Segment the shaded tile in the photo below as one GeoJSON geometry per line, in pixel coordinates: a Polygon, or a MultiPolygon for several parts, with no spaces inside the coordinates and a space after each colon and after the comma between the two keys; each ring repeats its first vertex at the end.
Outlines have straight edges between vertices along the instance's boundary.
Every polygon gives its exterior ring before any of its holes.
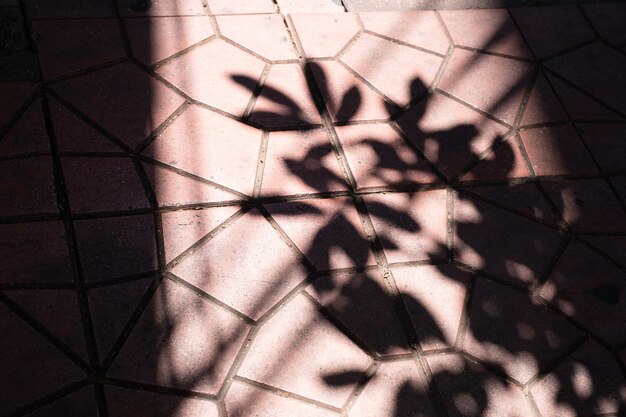
{"type": "Polygon", "coordinates": [[[378,369],[363,391],[354,405],[348,413],[350,417],[410,416],[429,417],[436,415],[428,395],[428,388],[421,377],[417,364],[413,361],[402,361],[404,362],[383,363],[378,369]]]}
{"type": "Polygon", "coordinates": [[[73,78],[54,85],[52,88],[71,102],[96,122],[109,131],[129,146],[134,147],[138,145],[183,103],[183,99],[154,78],[129,63],[124,63],[101,69],[83,76],[73,78]]]}
{"type": "Polygon", "coordinates": [[[14,156],[31,152],[46,152],[50,150],[49,142],[40,102],[36,100],[10,129],[5,136],[0,138],[0,156],[5,157],[10,156],[14,156]]]}
{"type": "Polygon", "coordinates": [[[107,408],[110,417],[131,417],[144,414],[156,417],[219,417],[217,405],[211,401],[197,398],[176,396],[153,392],[128,389],[114,386],[105,386],[105,393],[107,400],[107,408]]]}
{"type": "Polygon", "coordinates": [[[289,17],[295,29],[299,41],[307,58],[334,57],[361,29],[355,14],[347,13],[335,13],[331,14],[321,13],[313,13],[309,14],[294,14],[289,17]]]}
{"type": "Polygon", "coordinates": [[[394,109],[391,104],[386,102],[381,95],[357,78],[343,65],[335,61],[316,61],[309,64],[322,95],[329,113],[333,121],[368,120],[386,119],[394,109]]]}
{"type": "Polygon", "coordinates": [[[233,214],[241,208],[237,206],[231,206],[229,207],[218,207],[201,210],[190,210],[166,212],[161,215],[163,239],[164,245],[166,263],[171,261],[211,231],[229,218],[233,214]]]}
{"type": "Polygon", "coordinates": [[[37,50],[43,76],[46,80],[117,59],[125,56],[123,41],[117,21],[112,19],[100,20],[93,19],[83,20],[33,20],[33,30],[36,36],[37,50]]]}
{"type": "Polygon", "coordinates": [[[454,41],[458,45],[504,54],[522,57],[530,56],[523,39],[506,9],[484,9],[480,10],[442,10],[440,14],[454,41]]]}
{"type": "Polygon", "coordinates": [[[609,257],[623,266],[626,266],[626,236],[612,236],[585,236],[585,240],[609,257]]]}
{"type": "Polygon", "coordinates": [[[231,0],[207,0],[209,8],[211,13],[216,15],[221,14],[233,14],[256,13],[272,13],[276,12],[275,6],[272,0],[247,0],[244,2],[234,2],[231,0]]]}
{"type": "Polygon", "coordinates": [[[253,90],[265,66],[264,62],[250,54],[220,39],[214,39],[202,45],[165,64],[157,69],[157,73],[166,79],[191,97],[204,103],[235,115],[242,115],[252,96],[253,90]]]}
{"type": "Polygon", "coordinates": [[[370,273],[332,275],[316,279],[306,290],[322,304],[352,332],[369,347],[381,355],[408,353],[409,349],[403,329],[400,324],[390,297],[387,292],[381,276],[376,272],[370,273]]]}
{"type": "Polygon", "coordinates": [[[506,179],[528,177],[530,176],[525,159],[522,153],[519,145],[515,137],[510,137],[499,145],[492,151],[482,158],[479,163],[460,179],[463,180],[477,180],[506,179]]]}
{"type": "Polygon", "coordinates": [[[214,35],[214,31],[209,18],[205,16],[171,16],[173,17],[141,18],[124,19],[124,22],[132,50],[133,56],[145,64],[150,65],[163,60],[178,52],[214,35]]]}
{"type": "Polygon", "coordinates": [[[454,241],[455,259],[517,285],[530,285],[545,272],[562,239],[562,235],[557,231],[532,221],[474,199],[462,197],[456,199],[454,212],[455,218],[455,234],[454,241]]]}
{"type": "Polygon", "coordinates": [[[534,415],[521,389],[496,377],[478,365],[466,360],[461,356],[454,353],[434,356],[429,356],[427,360],[438,388],[442,395],[445,408],[450,415],[461,415],[469,417],[496,417],[505,416],[530,417],[534,415]]]}
{"type": "Polygon", "coordinates": [[[360,17],[364,25],[365,29],[393,39],[423,48],[428,49],[441,54],[445,54],[450,44],[444,28],[433,11],[404,11],[400,12],[391,11],[387,12],[370,12],[360,13],[360,17]]]}
{"type": "Polygon", "coordinates": [[[520,136],[535,174],[539,176],[554,175],[570,175],[593,174],[597,173],[594,163],[575,130],[569,125],[561,125],[520,131],[520,136]]]}
{"type": "Polygon", "coordinates": [[[540,75],[534,85],[528,101],[525,108],[521,123],[522,126],[544,123],[562,121],[569,120],[561,105],[544,75],[540,75]]]}
{"type": "Polygon", "coordinates": [[[446,191],[428,191],[412,194],[374,194],[363,197],[371,217],[373,225],[389,262],[403,262],[445,257],[446,233],[447,224],[446,191]]]}
{"type": "Polygon", "coordinates": [[[578,322],[613,346],[620,345],[626,341],[626,284],[624,280],[625,273],[607,260],[576,241],[572,241],[557,263],[548,280],[542,289],[540,295],[555,305],[568,316],[578,322]]]}
{"type": "Polygon", "coordinates": [[[577,127],[581,133],[584,141],[602,170],[606,172],[621,170],[626,168],[626,143],[624,139],[626,136],[626,125],[610,124],[577,124],[577,127]]]}
{"type": "Polygon", "coordinates": [[[533,7],[511,8],[510,11],[535,55],[539,58],[555,54],[585,42],[592,40],[594,36],[584,17],[574,5],[557,5],[538,8],[533,7]]]}
{"type": "Polygon", "coordinates": [[[626,386],[623,375],[620,373],[619,366],[610,353],[593,341],[588,341],[541,380],[531,387],[531,391],[540,412],[545,416],[554,416],[573,417],[577,415],[596,415],[616,413],[617,416],[623,411],[626,400],[626,386]]]}
{"type": "Polygon", "coordinates": [[[615,45],[620,46],[626,43],[626,32],[623,23],[626,18],[626,8],[624,4],[616,3],[603,3],[601,4],[595,4],[583,5],[582,7],[586,14],[589,18],[594,27],[602,38],[615,45]]]}
{"type": "Polygon", "coordinates": [[[451,177],[474,160],[493,143],[506,133],[507,129],[477,112],[451,99],[440,94],[434,94],[419,102],[400,117],[397,122],[402,129],[432,163],[447,177],[451,177]]]}
{"type": "Polygon", "coordinates": [[[24,82],[0,82],[1,97],[2,99],[0,106],[0,127],[3,127],[23,104],[26,99],[35,91],[36,83],[24,82]]]}
{"type": "Polygon", "coordinates": [[[341,58],[344,62],[396,103],[402,106],[408,104],[411,99],[424,92],[432,82],[442,62],[442,58],[368,34],[364,34],[357,40],[341,58]]]}
{"type": "Polygon", "coordinates": [[[155,243],[154,221],[152,215],[140,215],[138,216],[115,217],[76,221],[75,226],[79,252],[84,275],[87,282],[91,282],[154,270],[158,267],[155,243]]]}
{"type": "Polygon", "coordinates": [[[162,133],[155,139],[145,153],[149,156],[162,162],[203,178],[247,194],[252,195],[261,143],[261,131],[206,109],[199,106],[191,106],[181,115],[162,133]]]}
{"type": "Polygon", "coordinates": [[[298,58],[293,44],[290,38],[281,16],[277,14],[273,14],[261,15],[258,14],[254,15],[232,15],[218,16],[216,19],[222,35],[271,61],[295,59],[298,58]]]}
{"type": "Polygon", "coordinates": [[[310,94],[310,90],[302,70],[299,64],[274,64],[270,69],[267,79],[260,91],[256,102],[249,117],[250,121],[265,127],[289,127],[312,124],[321,124],[322,120],[310,94]]]}
{"type": "Polygon", "coordinates": [[[151,207],[132,159],[125,157],[108,157],[104,158],[92,157],[63,157],[62,164],[71,210],[75,213],[102,211],[128,210],[151,207]]]}
{"type": "Polygon", "coordinates": [[[252,345],[239,371],[238,375],[338,407],[343,404],[370,365],[371,359],[326,320],[304,296],[297,296],[264,324],[252,345]]]}
{"type": "Polygon", "coordinates": [[[29,417],[52,417],[76,415],[87,417],[97,417],[97,406],[92,386],[88,385],[50,404],[37,409],[33,412],[28,414],[29,417]]]}
{"type": "Polygon", "coordinates": [[[174,2],[163,0],[119,0],[118,5],[119,12],[123,16],[168,16],[191,15],[203,15],[205,12],[202,0],[178,0],[174,2]]]}
{"type": "Polygon", "coordinates": [[[423,350],[439,349],[455,346],[462,314],[465,307],[465,301],[470,278],[470,274],[449,265],[426,265],[414,267],[394,267],[392,271],[403,300],[409,314],[421,346],[423,350]]]}
{"type": "Polygon", "coordinates": [[[0,265],[0,276],[3,282],[16,283],[31,283],[72,282],[72,272],[64,226],[60,220],[52,222],[44,222],[9,224],[0,225],[0,257],[4,260],[0,265]]]}
{"type": "Polygon", "coordinates": [[[0,216],[10,216],[34,214],[54,213],[58,212],[54,181],[52,162],[51,158],[47,156],[0,161],[0,194],[3,198],[0,202],[0,216]]]}
{"type": "Polygon", "coordinates": [[[355,267],[370,265],[375,265],[376,261],[369,247],[368,240],[355,207],[350,198],[341,198],[306,200],[273,205],[266,207],[276,221],[302,252],[313,264],[319,270],[355,267]]]}
{"type": "Polygon", "coordinates": [[[519,109],[532,72],[532,66],[527,63],[510,59],[458,49],[455,49],[439,84],[440,88],[468,103],[510,124],[514,122],[519,109]]]}
{"type": "Polygon", "coordinates": [[[336,131],[355,179],[358,188],[375,187],[404,186],[436,182],[437,178],[426,164],[417,151],[410,146],[399,134],[388,125],[384,124],[370,125],[363,124],[357,125],[337,127],[336,131]]]}
{"type": "Polygon", "coordinates": [[[587,180],[569,181],[557,183],[545,183],[544,187],[551,199],[560,211],[565,219],[575,231],[586,233],[617,233],[626,231],[626,215],[615,196],[604,180],[598,179],[587,180]]]}
{"type": "Polygon", "coordinates": [[[83,18],[106,17],[114,17],[114,10],[111,1],[107,0],[87,2],[80,0],[49,0],[45,1],[35,0],[26,0],[25,3],[29,16],[34,19],[53,18],[83,18]]]}
{"type": "Polygon", "coordinates": [[[299,260],[268,222],[258,211],[252,210],[199,248],[172,269],[172,272],[233,308],[254,319],[258,319],[270,308],[306,277],[306,272],[299,260]]]}
{"type": "Polygon", "coordinates": [[[267,154],[265,158],[261,195],[285,195],[346,190],[347,185],[325,131],[321,130],[280,132],[270,132],[267,154]]]}
{"type": "Polygon", "coordinates": [[[141,382],[212,394],[217,392],[246,336],[247,327],[242,321],[192,292],[166,279],[157,291],[110,369],[109,375],[141,382]]]}

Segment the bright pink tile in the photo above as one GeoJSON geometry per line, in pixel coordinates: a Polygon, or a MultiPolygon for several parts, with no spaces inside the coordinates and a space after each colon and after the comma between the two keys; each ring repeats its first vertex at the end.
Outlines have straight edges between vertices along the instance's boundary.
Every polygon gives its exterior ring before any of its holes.
{"type": "Polygon", "coordinates": [[[272,0],[247,0],[244,2],[234,2],[231,0],[207,0],[210,11],[213,15],[226,14],[234,14],[257,13],[272,13],[276,12],[275,6],[272,0]]]}
{"type": "Polygon", "coordinates": [[[335,56],[361,29],[355,14],[346,13],[335,13],[331,14],[319,13],[310,13],[308,14],[294,14],[290,16],[291,21],[295,29],[299,41],[307,58],[331,57],[335,56]]]}

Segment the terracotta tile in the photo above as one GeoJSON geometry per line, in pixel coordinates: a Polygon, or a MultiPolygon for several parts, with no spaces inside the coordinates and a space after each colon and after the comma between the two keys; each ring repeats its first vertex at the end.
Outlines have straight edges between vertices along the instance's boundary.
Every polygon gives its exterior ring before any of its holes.
{"type": "Polygon", "coordinates": [[[306,278],[306,272],[295,255],[281,239],[273,228],[256,210],[252,210],[198,249],[191,255],[173,268],[172,272],[233,308],[255,319],[261,316],[300,282],[306,278]]]}
{"type": "Polygon", "coordinates": [[[607,172],[620,170],[626,168],[626,145],[623,139],[626,135],[626,126],[615,124],[577,124],[577,127],[581,133],[584,141],[602,170],[607,172]]]}
{"type": "Polygon", "coordinates": [[[485,9],[481,10],[442,10],[440,14],[452,37],[456,44],[487,51],[522,57],[530,57],[529,52],[522,37],[508,13],[506,9],[485,9]]]}
{"type": "Polygon", "coordinates": [[[521,178],[530,176],[525,160],[518,143],[515,137],[510,137],[494,150],[483,157],[479,163],[460,179],[463,180],[481,180],[504,179],[521,178]]]}
{"type": "Polygon", "coordinates": [[[247,0],[244,2],[234,2],[231,0],[207,0],[211,13],[216,15],[221,14],[233,14],[256,13],[272,13],[276,12],[274,4],[272,0],[247,0]]]}
{"type": "Polygon", "coordinates": [[[534,85],[528,101],[525,108],[521,123],[522,126],[544,123],[566,121],[568,120],[567,116],[551,87],[544,76],[540,75],[534,85]]]}
{"type": "Polygon", "coordinates": [[[439,349],[455,346],[462,314],[465,307],[465,299],[470,278],[470,274],[449,265],[441,265],[435,266],[427,265],[415,267],[396,267],[392,269],[395,280],[414,327],[421,346],[423,350],[439,349]]]}
{"type": "Polygon", "coordinates": [[[440,88],[468,103],[510,124],[514,122],[530,79],[532,68],[530,64],[496,56],[456,49],[453,53],[439,84],[440,88]]]}
{"type": "Polygon", "coordinates": [[[553,175],[568,175],[593,174],[597,173],[594,163],[577,133],[570,125],[562,125],[521,131],[520,135],[534,171],[538,176],[553,175]]]}
{"type": "Polygon", "coordinates": [[[360,26],[355,15],[350,13],[312,13],[310,14],[295,14],[290,16],[291,21],[295,29],[297,36],[307,58],[333,57],[361,30],[360,26]]]}
{"type": "Polygon", "coordinates": [[[116,285],[90,289],[89,294],[89,304],[94,335],[97,348],[100,360],[103,361],[124,329],[152,280],[148,279],[135,281],[116,285]]]}
{"type": "Polygon", "coordinates": [[[143,186],[131,159],[126,157],[108,157],[104,158],[92,157],[63,157],[62,163],[71,209],[73,213],[78,213],[102,211],[129,210],[143,208],[149,208],[150,204],[143,186]]]}
{"type": "Polygon", "coordinates": [[[0,275],[2,282],[25,283],[31,283],[72,282],[72,271],[63,223],[59,221],[44,222],[9,224],[0,225],[0,257],[5,260],[0,264],[0,275]]]}
{"type": "Polygon", "coordinates": [[[530,388],[539,410],[543,416],[555,416],[572,417],[583,414],[596,415],[616,413],[617,416],[622,412],[626,399],[624,378],[611,354],[595,342],[589,341],[576,351],[536,384],[530,388]]]}
{"type": "Polygon", "coordinates": [[[620,112],[626,113],[626,100],[621,92],[626,88],[626,75],[622,70],[626,65],[626,56],[602,43],[597,42],[576,50],[547,62],[547,66],[568,80],[620,112]]]}
{"type": "Polygon", "coordinates": [[[40,103],[37,99],[26,111],[4,136],[0,138],[0,156],[5,157],[14,156],[31,152],[48,152],[50,149],[49,142],[40,103]]]}
{"type": "Polygon", "coordinates": [[[204,15],[205,11],[201,0],[178,0],[174,2],[163,0],[122,0],[118,2],[119,13],[123,16],[167,16],[190,15],[204,15]]]}
{"type": "Polygon", "coordinates": [[[158,73],[191,97],[204,103],[235,115],[242,115],[252,96],[253,89],[259,78],[265,65],[261,60],[246,52],[220,39],[215,39],[194,49],[158,68],[158,73]],[[206,80],[213,80],[209,84],[206,80]]]}
{"type": "Polygon", "coordinates": [[[29,414],[29,417],[56,417],[60,415],[78,415],[86,417],[97,417],[97,406],[92,386],[86,386],[48,405],[42,407],[29,414]]]}
{"type": "Polygon", "coordinates": [[[15,291],[6,291],[5,294],[38,322],[58,338],[66,345],[87,360],[85,344],[85,339],[76,292],[75,290],[17,290],[15,291]]]}
{"type": "Polygon", "coordinates": [[[350,48],[343,56],[342,60],[397,104],[402,106],[407,104],[411,99],[424,92],[432,82],[442,62],[442,58],[368,34],[363,34],[350,48]]]}
{"type": "Polygon", "coordinates": [[[268,210],[285,232],[318,270],[355,267],[370,265],[375,265],[376,261],[370,249],[362,224],[355,207],[349,198],[305,200],[268,206],[268,210]]]}
{"type": "Polygon", "coordinates": [[[219,415],[217,406],[214,402],[198,398],[177,396],[145,391],[134,390],[113,386],[105,386],[105,393],[107,400],[107,408],[110,417],[129,417],[146,414],[156,417],[218,417],[219,415]]]}
{"type": "Polygon", "coordinates": [[[550,258],[554,256],[563,237],[558,231],[477,200],[463,197],[455,199],[455,233],[454,242],[456,259],[473,267],[480,269],[497,277],[518,285],[529,285],[543,274],[550,263],[550,258]]]}
{"type": "Polygon", "coordinates": [[[0,360],[3,371],[0,375],[0,384],[4,387],[0,392],[0,413],[6,414],[37,399],[51,393],[72,382],[79,381],[86,375],[50,343],[21,320],[4,305],[0,303],[0,333],[12,336],[3,342],[2,354],[0,360]]]}
{"type": "Polygon", "coordinates": [[[110,369],[110,376],[146,383],[212,394],[217,392],[245,339],[248,327],[239,319],[181,286],[165,280],[157,291],[110,369]]]}
{"type": "Polygon", "coordinates": [[[393,106],[380,95],[352,74],[346,67],[335,61],[317,61],[309,64],[327,107],[329,113],[333,121],[368,120],[387,119],[394,110],[393,106]]]}
{"type": "Polygon", "coordinates": [[[601,37],[611,43],[617,46],[621,46],[626,43],[626,32],[624,29],[623,22],[626,18],[626,8],[623,4],[617,3],[604,3],[600,4],[592,4],[581,6],[593,25],[601,37]]]}
{"type": "Polygon", "coordinates": [[[626,215],[608,185],[601,179],[587,180],[569,181],[560,183],[547,183],[543,185],[549,196],[560,211],[565,219],[575,231],[586,233],[618,233],[626,231],[626,215]]]}
{"type": "Polygon", "coordinates": [[[540,295],[551,302],[567,315],[613,346],[623,344],[626,340],[626,299],[624,277],[624,272],[604,258],[577,242],[573,241],[559,260],[542,290],[540,295]]]}
{"type": "Polygon", "coordinates": [[[234,41],[246,48],[258,54],[271,61],[281,60],[298,59],[294,46],[281,16],[277,14],[271,14],[263,15],[257,14],[255,15],[231,15],[219,16],[216,18],[220,31],[221,35],[234,41]]]}
{"type": "Polygon", "coordinates": [[[334,0],[276,0],[276,1],[281,13],[320,13],[324,12],[344,13],[345,9],[342,3],[334,0]]]}
{"type": "Polygon", "coordinates": [[[539,8],[530,7],[514,8],[509,9],[519,27],[536,57],[543,57],[555,54],[593,39],[594,36],[584,17],[574,5],[558,5],[539,8]]]}
{"type": "Polygon", "coordinates": [[[38,20],[33,22],[33,30],[36,35],[37,50],[43,76],[47,79],[53,78],[117,59],[125,56],[123,41],[119,29],[118,22],[112,19],[100,20],[93,19],[83,20],[73,20],[38,20]]]}
{"type": "Polygon", "coordinates": [[[582,334],[563,318],[544,306],[533,300],[525,294],[485,280],[479,280],[474,291],[471,307],[468,327],[463,346],[466,351],[483,360],[501,367],[507,374],[521,383],[525,383],[567,350],[582,334]]]}
{"type": "Polygon", "coordinates": [[[139,216],[115,217],[76,221],[75,225],[79,252],[86,282],[91,282],[154,270],[158,267],[155,243],[154,223],[152,215],[141,215],[139,216]]]}
{"type": "Polygon", "coordinates": [[[496,417],[505,416],[530,417],[534,415],[521,389],[496,377],[481,367],[464,359],[458,354],[445,354],[443,355],[431,356],[427,358],[436,383],[443,398],[445,408],[450,415],[459,415],[477,417],[496,417]]]}
{"type": "Polygon", "coordinates": [[[261,195],[285,195],[346,190],[347,185],[325,131],[321,130],[303,131],[275,132],[270,133],[267,154],[265,159],[261,195]]]}
{"type": "Polygon", "coordinates": [[[612,185],[615,189],[618,197],[618,199],[622,201],[622,203],[626,202],[626,177],[624,176],[614,176],[616,177],[611,177],[609,180],[612,185]]]}
{"type": "Polygon", "coordinates": [[[155,159],[203,178],[247,194],[252,195],[261,143],[261,131],[198,106],[191,106],[180,116],[161,134],[156,138],[145,153],[155,159]]]}
{"type": "Polygon", "coordinates": [[[297,296],[267,322],[263,326],[253,343],[239,371],[239,375],[337,407],[341,406],[351,393],[358,381],[353,375],[363,375],[372,360],[334,327],[302,296],[297,296]]]}
{"type": "Polygon", "coordinates": [[[371,187],[386,187],[403,186],[436,182],[437,178],[416,151],[388,125],[379,124],[375,125],[360,125],[346,126],[335,128],[346,155],[347,160],[354,176],[358,188],[371,187]]]}
{"type": "Polygon", "coordinates": [[[39,0],[26,0],[25,5],[30,17],[34,19],[55,18],[90,18],[115,17],[114,9],[111,1],[107,0],[89,2],[85,2],[81,0],[51,0],[43,2],[39,0]]]}
{"type": "Polygon", "coordinates": [[[332,275],[316,279],[314,283],[306,290],[322,304],[363,342],[380,355],[410,353],[404,331],[400,323],[391,299],[388,294],[381,276],[376,272],[370,273],[332,275]]]}
{"type": "Polygon", "coordinates": [[[183,99],[161,83],[133,65],[128,63],[123,63],[110,67],[104,68],[95,72],[68,80],[54,85],[53,89],[71,102],[95,121],[125,143],[132,147],[139,144],[183,103],[183,99]]]}
{"type": "Polygon", "coordinates": [[[36,86],[34,83],[26,82],[0,82],[1,95],[2,101],[0,105],[0,127],[3,127],[23,104],[26,99],[35,91],[36,86]]]}
{"type": "Polygon", "coordinates": [[[178,52],[214,35],[214,31],[209,18],[205,16],[168,16],[168,17],[124,19],[124,22],[132,50],[133,56],[145,64],[150,65],[163,60],[178,52]]]}
{"type": "Polygon", "coordinates": [[[275,64],[271,68],[267,78],[259,93],[256,103],[249,117],[250,121],[265,127],[291,127],[312,124],[322,124],[321,118],[312,98],[303,72],[299,64],[275,64]]]}
{"type": "Polygon", "coordinates": [[[407,416],[412,415],[426,417],[431,417],[436,415],[428,395],[428,388],[420,376],[420,371],[414,361],[404,361],[402,362],[384,363],[378,369],[348,414],[351,417],[407,416]]]}
{"type": "Polygon", "coordinates": [[[3,198],[0,204],[0,216],[8,216],[51,213],[57,213],[58,209],[54,182],[52,162],[51,158],[47,156],[0,161],[0,194],[3,198]]]}
{"type": "Polygon", "coordinates": [[[593,246],[601,251],[610,258],[624,266],[626,266],[626,236],[612,236],[585,236],[585,240],[593,246]]]}
{"type": "Polygon", "coordinates": [[[506,133],[507,129],[477,112],[451,99],[440,94],[433,94],[418,103],[401,116],[397,122],[402,129],[432,163],[447,177],[452,177],[506,133]]]}
{"type": "Polygon", "coordinates": [[[241,200],[241,196],[226,191],[216,186],[191,177],[181,175],[172,169],[158,165],[149,163],[144,163],[144,170],[151,184],[159,206],[173,206],[220,202],[226,201],[241,200]]]}
{"type": "Polygon", "coordinates": [[[360,13],[361,19],[364,25],[365,29],[393,39],[423,48],[428,49],[441,54],[445,54],[450,44],[444,28],[433,11],[405,11],[401,12],[390,11],[386,12],[370,12],[360,13]]]}
{"type": "Polygon", "coordinates": [[[218,207],[201,210],[190,210],[166,212],[161,215],[163,239],[165,252],[165,258],[168,263],[226,220],[241,208],[237,206],[218,207]]]}
{"type": "Polygon", "coordinates": [[[447,211],[446,206],[446,191],[426,191],[413,194],[397,194],[393,193],[385,194],[368,195],[364,199],[373,224],[389,262],[403,262],[445,257],[447,211]]]}

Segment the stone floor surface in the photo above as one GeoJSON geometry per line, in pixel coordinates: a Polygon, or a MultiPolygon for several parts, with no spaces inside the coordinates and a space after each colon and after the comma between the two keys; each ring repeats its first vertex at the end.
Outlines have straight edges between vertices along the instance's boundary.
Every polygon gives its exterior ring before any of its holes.
{"type": "Polygon", "coordinates": [[[183,0],[179,1],[25,0],[25,10],[43,81],[0,82],[0,416],[201,417],[275,416],[424,417],[437,416],[524,417],[625,416],[626,407],[626,2],[506,9],[347,13],[297,13],[269,0],[183,0]]]}

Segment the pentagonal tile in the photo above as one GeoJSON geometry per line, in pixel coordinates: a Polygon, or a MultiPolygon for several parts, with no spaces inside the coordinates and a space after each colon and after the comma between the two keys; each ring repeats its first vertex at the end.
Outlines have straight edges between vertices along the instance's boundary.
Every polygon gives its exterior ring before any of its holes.
{"type": "Polygon", "coordinates": [[[290,18],[300,43],[306,56],[310,58],[331,57],[335,56],[361,29],[357,19],[356,15],[349,13],[304,13],[300,14],[292,14],[290,18]]]}

